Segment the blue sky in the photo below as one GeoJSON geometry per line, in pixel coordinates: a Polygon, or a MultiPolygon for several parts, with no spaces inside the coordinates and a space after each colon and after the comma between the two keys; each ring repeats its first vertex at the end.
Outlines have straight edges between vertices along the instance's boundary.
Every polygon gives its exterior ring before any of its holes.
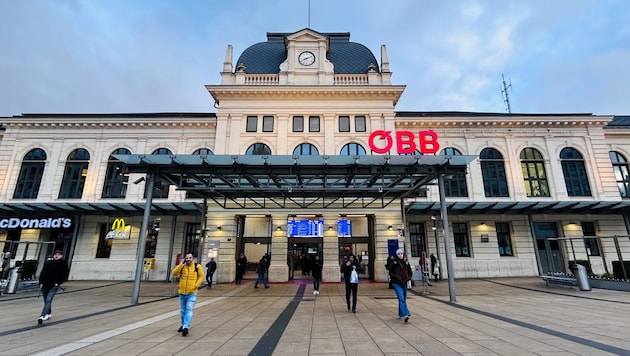
{"type": "Polygon", "coordinates": [[[309,27],[319,32],[351,32],[351,41],[364,44],[380,59],[380,45],[387,45],[393,84],[408,86],[395,110],[402,111],[452,111],[507,112],[501,91],[503,74],[511,84],[510,101],[513,113],[584,113],[630,115],[630,1],[624,0],[469,0],[310,0],[310,25],[307,0],[262,1],[258,0],[21,0],[0,2],[0,117],[26,113],[210,112],[214,111],[211,98],[203,85],[218,84],[227,45],[234,46],[234,61],[249,45],[265,41],[267,32],[294,32],[309,27]]]}

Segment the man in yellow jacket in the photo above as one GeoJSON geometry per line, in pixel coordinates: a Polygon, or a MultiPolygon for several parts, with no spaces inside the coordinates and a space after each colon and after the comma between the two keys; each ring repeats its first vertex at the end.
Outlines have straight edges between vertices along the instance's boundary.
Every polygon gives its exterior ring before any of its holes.
{"type": "Polygon", "coordinates": [[[194,307],[196,302],[198,289],[204,281],[204,275],[203,268],[195,262],[192,254],[187,253],[182,263],[175,267],[172,272],[172,277],[179,277],[179,285],[178,289],[180,305],[180,311],[181,325],[178,330],[184,336],[188,335],[194,307]]]}

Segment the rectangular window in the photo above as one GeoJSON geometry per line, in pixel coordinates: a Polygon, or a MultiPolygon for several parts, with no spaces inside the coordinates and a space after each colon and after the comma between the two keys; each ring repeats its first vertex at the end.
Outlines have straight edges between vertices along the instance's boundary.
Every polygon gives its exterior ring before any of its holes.
{"type": "Polygon", "coordinates": [[[246,132],[257,132],[257,116],[247,116],[246,127],[246,132]]]}
{"type": "Polygon", "coordinates": [[[508,223],[497,222],[495,225],[497,235],[498,247],[500,256],[514,256],[513,252],[511,239],[510,232],[510,227],[508,223]]]}
{"type": "Polygon", "coordinates": [[[113,239],[105,239],[108,231],[108,224],[99,224],[99,239],[95,258],[108,258],[110,257],[113,239]]]}
{"type": "Polygon", "coordinates": [[[274,117],[272,116],[263,116],[263,132],[273,132],[274,130],[274,117]]]}
{"type": "Polygon", "coordinates": [[[465,223],[453,223],[453,233],[455,249],[457,257],[471,257],[469,238],[467,224],[465,223]]]}
{"type": "Polygon", "coordinates": [[[366,117],[364,116],[355,116],[355,132],[366,132],[366,117]]]}
{"type": "Polygon", "coordinates": [[[199,223],[186,223],[186,230],[184,238],[185,243],[184,244],[184,253],[191,253],[195,257],[197,257],[199,248],[200,231],[201,227],[199,223]]]}
{"type": "Polygon", "coordinates": [[[350,120],[349,116],[339,116],[339,132],[350,132],[350,120]]]}
{"type": "Polygon", "coordinates": [[[302,116],[293,116],[292,131],[293,132],[303,132],[304,130],[304,117],[302,116]]]}
{"type": "Polygon", "coordinates": [[[409,235],[410,237],[412,257],[420,257],[422,251],[427,251],[427,247],[425,229],[423,223],[409,223],[409,235]]]}
{"type": "Polygon", "coordinates": [[[309,132],[320,132],[320,120],[319,116],[310,116],[309,119],[309,132]]]}
{"type": "Polygon", "coordinates": [[[600,251],[597,236],[596,238],[595,226],[593,222],[581,222],[582,229],[584,238],[584,242],[587,254],[590,256],[600,256],[600,251]]]}

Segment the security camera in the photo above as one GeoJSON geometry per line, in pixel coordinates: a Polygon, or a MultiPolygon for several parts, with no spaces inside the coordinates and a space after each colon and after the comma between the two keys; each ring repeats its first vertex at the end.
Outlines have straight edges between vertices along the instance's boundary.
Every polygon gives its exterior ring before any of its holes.
{"type": "Polygon", "coordinates": [[[144,181],[145,181],[145,177],[141,177],[133,181],[134,184],[138,184],[144,181]]]}

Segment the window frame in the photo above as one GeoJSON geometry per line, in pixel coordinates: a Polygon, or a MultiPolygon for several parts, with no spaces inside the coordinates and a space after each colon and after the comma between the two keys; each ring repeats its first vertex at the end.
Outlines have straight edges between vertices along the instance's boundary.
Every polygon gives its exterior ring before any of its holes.
{"type": "Polygon", "coordinates": [[[84,188],[89,167],[90,156],[89,151],[83,148],[77,148],[69,154],[66,161],[61,185],[59,190],[58,199],[81,199],[84,188]]]}
{"type": "Polygon", "coordinates": [[[468,231],[468,223],[452,223],[453,238],[456,257],[472,257],[472,254],[470,240],[470,235],[468,231]]]}
{"type": "Polygon", "coordinates": [[[585,161],[581,153],[573,147],[564,147],[560,153],[560,159],[563,175],[568,196],[575,197],[592,196],[588,175],[586,170],[585,161]]]}
{"type": "Polygon", "coordinates": [[[292,132],[304,132],[304,116],[297,115],[292,117],[292,132]]]}
{"type": "Polygon", "coordinates": [[[495,222],[495,229],[497,237],[497,244],[499,255],[505,257],[510,257],[514,256],[513,244],[512,243],[511,228],[510,224],[506,222],[495,222]]]}
{"type": "Polygon", "coordinates": [[[497,150],[488,146],[482,150],[479,155],[480,161],[480,166],[482,174],[482,178],[484,189],[485,197],[509,197],[509,187],[507,183],[507,177],[503,155],[497,150]]]}
{"type": "Polygon", "coordinates": [[[338,117],[338,131],[341,133],[351,132],[350,123],[350,116],[344,115],[342,115],[338,117]]]}
{"type": "Polygon", "coordinates": [[[321,129],[320,124],[320,117],[318,116],[313,115],[309,116],[309,132],[320,132],[321,129]]]}
{"type": "Polygon", "coordinates": [[[246,117],[246,132],[257,132],[258,118],[257,116],[251,116],[251,115],[246,117]]]}
{"type": "Polygon", "coordinates": [[[526,147],[521,152],[519,156],[525,188],[525,193],[527,197],[550,197],[551,195],[546,171],[544,158],[538,150],[532,147],[526,147]]]}
{"type": "Polygon", "coordinates": [[[35,199],[37,198],[46,164],[47,156],[46,152],[40,148],[35,148],[26,153],[22,161],[17,181],[13,195],[13,199],[35,199]]]}
{"type": "Polygon", "coordinates": [[[274,117],[270,115],[267,115],[262,117],[262,132],[274,132],[275,122],[274,117]]]}

